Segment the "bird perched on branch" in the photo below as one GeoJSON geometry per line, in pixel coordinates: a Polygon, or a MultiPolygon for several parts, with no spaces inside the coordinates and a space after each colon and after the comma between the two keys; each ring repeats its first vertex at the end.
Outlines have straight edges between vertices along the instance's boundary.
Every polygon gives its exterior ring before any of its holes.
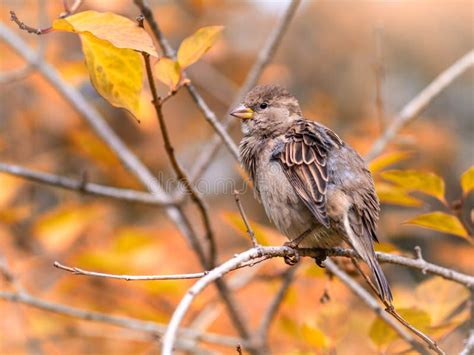
{"type": "Polygon", "coordinates": [[[369,266],[381,296],[384,300],[391,302],[392,294],[385,276],[376,259],[373,243],[378,241],[376,231],[380,208],[372,177],[360,155],[328,128],[316,122],[307,120],[303,117],[298,101],[284,88],[272,85],[256,87],[248,93],[241,105],[230,113],[241,120],[241,125],[244,136],[240,144],[240,157],[243,165],[254,183],[256,198],[262,203],[269,218],[290,241],[287,245],[292,247],[321,248],[331,248],[346,241],[369,266]]]}

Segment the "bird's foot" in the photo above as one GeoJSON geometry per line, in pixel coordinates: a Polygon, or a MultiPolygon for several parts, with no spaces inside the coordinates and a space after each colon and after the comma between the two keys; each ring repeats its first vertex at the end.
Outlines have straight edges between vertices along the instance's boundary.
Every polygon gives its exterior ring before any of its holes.
{"type": "Polygon", "coordinates": [[[288,242],[285,242],[283,245],[292,249],[292,253],[284,256],[284,260],[287,265],[292,266],[296,264],[300,261],[300,257],[297,250],[298,244],[292,241],[288,242]]]}
{"type": "Polygon", "coordinates": [[[320,252],[320,254],[318,256],[314,257],[315,262],[319,267],[324,268],[326,267],[323,264],[323,263],[327,257],[327,256],[326,252],[322,249],[320,252]]]}

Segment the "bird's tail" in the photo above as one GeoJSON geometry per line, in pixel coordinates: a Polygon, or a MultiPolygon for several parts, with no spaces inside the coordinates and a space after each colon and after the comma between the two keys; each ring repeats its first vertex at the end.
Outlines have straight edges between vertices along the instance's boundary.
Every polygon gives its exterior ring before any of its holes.
{"type": "Polygon", "coordinates": [[[372,238],[365,230],[360,232],[360,236],[355,234],[350,222],[347,214],[344,215],[344,227],[348,237],[348,241],[351,246],[356,252],[367,264],[372,274],[372,277],[383,300],[384,300],[391,304],[393,299],[391,290],[387,280],[376,258],[375,252],[373,248],[373,243],[372,238]]]}

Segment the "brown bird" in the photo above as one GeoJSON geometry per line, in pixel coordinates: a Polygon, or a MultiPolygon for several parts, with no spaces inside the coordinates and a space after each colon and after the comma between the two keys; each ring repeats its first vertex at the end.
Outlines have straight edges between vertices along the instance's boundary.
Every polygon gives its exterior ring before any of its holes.
{"type": "Polygon", "coordinates": [[[388,302],[392,302],[392,294],[385,276],[376,258],[373,243],[378,241],[376,229],[379,216],[379,202],[375,192],[372,176],[360,155],[328,128],[316,122],[304,119],[298,101],[284,88],[272,85],[256,87],[248,93],[240,106],[230,114],[241,119],[241,125],[244,136],[240,144],[240,157],[243,165],[254,183],[256,197],[262,203],[269,218],[290,241],[289,245],[310,248],[331,248],[346,241],[369,266],[381,296],[388,302]]]}

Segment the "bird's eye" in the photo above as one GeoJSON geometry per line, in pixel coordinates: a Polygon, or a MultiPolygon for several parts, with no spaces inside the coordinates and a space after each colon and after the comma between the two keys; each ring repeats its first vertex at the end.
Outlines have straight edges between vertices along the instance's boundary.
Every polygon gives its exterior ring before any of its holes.
{"type": "Polygon", "coordinates": [[[268,106],[269,105],[265,102],[264,102],[260,104],[260,108],[262,109],[266,109],[268,106]]]}

